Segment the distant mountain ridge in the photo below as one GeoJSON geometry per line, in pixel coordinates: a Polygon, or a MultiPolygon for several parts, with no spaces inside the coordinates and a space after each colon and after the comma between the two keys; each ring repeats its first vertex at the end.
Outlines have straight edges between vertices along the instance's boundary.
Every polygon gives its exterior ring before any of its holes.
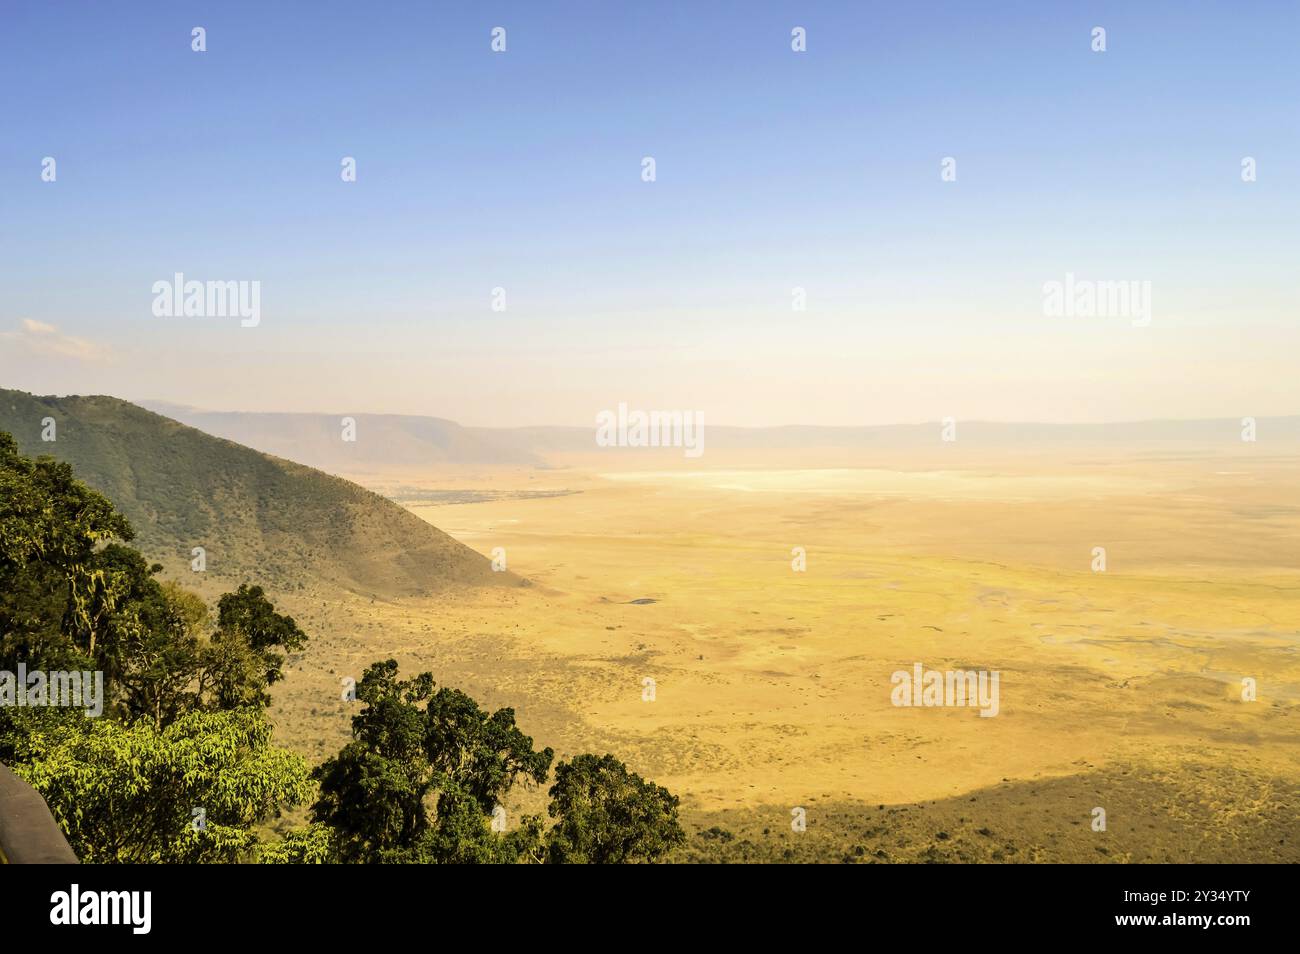
{"type": "MultiPolygon", "coordinates": [[[[196,428],[269,453],[332,472],[360,473],[370,469],[454,465],[545,467],[547,454],[595,452],[595,423],[592,427],[538,426],[507,428],[469,427],[431,416],[355,414],[357,441],[340,440],[342,415],[304,413],[212,412],[147,400],[143,405],[196,428]]],[[[1060,423],[956,421],[962,444],[1007,447],[1074,441],[1083,443],[1188,442],[1201,444],[1240,443],[1242,424],[1240,418],[1065,424],[1060,423]]],[[[941,423],[857,426],[794,425],[750,428],[710,424],[705,418],[706,450],[903,448],[933,446],[939,438],[941,423]]],[[[1300,415],[1257,418],[1259,441],[1300,441],[1300,415]]]]}
{"type": "Polygon", "coordinates": [[[272,588],[304,590],[319,583],[385,598],[425,594],[460,585],[519,585],[513,574],[493,572],[487,559],[392,502],[343,479],[221,439],[113,397],[43,397],[0,388],[0,429],[13,434],[23,454],[48,455],[69,462],[80,479],[106,495],[130,520],[136,532],[136,545],[172,572],[189,571],[193,547],[204,547],[208,573],[225,578],[251,579],[272,588]],[[42,441],[43,421],[53,418],[56,440],[42,441]]]}

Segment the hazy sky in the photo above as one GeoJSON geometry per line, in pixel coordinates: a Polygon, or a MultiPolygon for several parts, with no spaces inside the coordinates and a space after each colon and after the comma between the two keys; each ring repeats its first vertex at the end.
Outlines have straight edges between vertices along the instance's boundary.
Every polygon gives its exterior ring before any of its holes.
{"type": "Polygon", "coordinates": [[[427,413],[471,424],[590,424],[600,408],[693,409],[717,424],[868,424],[938,419],[1095,420],[1300,413],[1300,69],[1300,3],[944,3],[666,3],[4,2],[0,4],[0,385],[44,393],[108,393],[222,409],[427,413]],[[188,279],[261,282],[260,325],[242,328],[238,317],[155,317],[152,286],[179,271],[188,279]],[[1045,316],[1044,284],[1075,279],[1150,281],[1151,318],[1045,316]],[[358,181],[342,182],[340,162],[355,156],[358,181]],[[489,48],[494,26],[506,28],[506,53],[489,48]],[[1257,182],[1242,182],[1242,157],[1256,159],[1257,182]],[[206,53],[190,49],[194,26],[206,28],[206,53]],[[807,29],[807,52],[790,49],[795,26],[807,29]],[[1093,27],[1106,28],[1106,52],[1092,52],[1093,27]],[[943,158],[956,159],[956,181],[941,180],[943,158]],[[42,181],[44,157],[56,159],[56,181],[42,181]],[[656,181],[642,181],[645,156],[656,159],[656,181]],[[504,313],[490,308],[495,287],[506,289],[504,313]],[[806,289],[806,311],[793,310],[793,288],[806,289]]]}

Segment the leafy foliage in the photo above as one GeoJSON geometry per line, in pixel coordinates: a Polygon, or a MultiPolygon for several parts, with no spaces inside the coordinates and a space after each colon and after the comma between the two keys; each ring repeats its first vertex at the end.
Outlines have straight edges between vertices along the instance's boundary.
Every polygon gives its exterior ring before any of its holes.
{"type": "Polygon", "coordinates": [[[0,668],[102,670],[119,720],[87,718],[81,710],[0,708],[0,755],[43,794],[79,855],[86,861],[183,861],[232,859],[256,842],[250,826],[272,814],[280,803],[294,804],[310,796],[307,768],[299,756],[270,747],[270,728],[259,711],[270,701],[265,687],[280,678],[283,659],[274,648],[301,648],[307,638],[290,617],[278,615],[259,587],[244,587],[220,600],[218,630],[207,638],[208,610],[201,597],[154,578],[161,568],[118,540],[131,539],[131,528],[104,497],[76,481],[67,463],[21,457],[11,436],[0,432],[0,668]],[[205,827],[193,830],[189,813],[195,807],[206,811],[205,827]]]}
{"type": "Polygon", "coordinates": [[[490,831],[489,817],[496,804],[520,780],[537,784],[545,782],[553,757],[552,749],[534,750],[532,740],[516,727],[513,709],[502,709],[489,715],[464,693],[446,688],[436,690],[428,672],[410,680],[398,680],[395,660],[369,666],[357,687],[357,698],[365,707],[353,720],[354,741],[312,773],[320,783],[320,796],[312,808],[312,818],[334,829],[341,861],[510,861],[529,850],[529,833],[539,833],[541,824],[530,824],[501,839],[490,831]]]}
{"type": "Polygon", "coordinates": [[[284,656],[275,649],[301,650],[308,639],[291,617],[278,614],[260,586],[241,584],[236,592],[223,595],[218,602],[218,627],[208,654],[204,685],[211,689],[216,707],[226,709],[246,705],[270,705],[270,697],[265,689],[281,679],[284,656]]]}
{"type": "Polygon", "coordinates": [[[653,862],[684,843],[685,835],[677,820],[678,799],[663,788],[630,771],[611,754],[601,757],[585,754],[557,765],[548,814],[559,819],[548,838],[548,860],[557,863],[623,863],[635,861],[653,862]]]}
{"type": "Polygon", "coordinates": [[[335,853],[343,861],[472,863],[548,862],[613,863],[658,860],[684,842],[675,795],[631,772],[613,756],[580,755],[557,768],[548,814],[559,822],[547,833],[539,816],[524,816],[508,834],[491,831],[491,814],[517,782],[543,784],[553,761],[552,749],[535,750],[531,739],[517,728],[512,708],[488,713],[458,689],[435,688],[430,673],[400,681],[395,660],[371,665],[356,689],[363,708],[353,719],[353,742],[314,771],[321,792],[311,811],[315,822],[329,826],[336,834],[335,853]]]}
{"type": "Polygon", "coordinates": [[[96,547],[111,538],[130,540],[133,531],[105,498],[76,481],[69,465],[46,458],[31,460],[20,455],[11,436],[0,431],[0,666],[11,670],[20,658],[33,667],[71,669],[94,654],[96,642],[126,583],[113,575],[96,547]]]}
{"type": "Polygon", "coordinates": [[[259,861],[268,864],[323,864],[332,861],[336,855],[333,830],[322,824],[314,823],[305,827],[292,830],[279,840],[261,845],[259,849],[259,861]]]}
{"type": "Polygon", "coordinates": [[[299,804],[311,795],[307,767],[301,756],[270,746],[271,729],[257,708],[229,712],[190,712],[159,732],[146,720],[128,724],[112,720],[75,717],[42,721],[8,743],[17,772],[42,794],[77,855],[85,862],[162,863],[236,861],[251,851],[257,840],[251,826],[274,815],[280,806],[299,804]],[[195,809],[203,811],[201,828],[196,822],[195,809]]]}
{"type": "Polygon", "coordinates": [[[69,466],[44,457],[33,461],[19,455],[12,437],[0,432],[0,667],[12,671],[20,660],[31,669],[92,669],[104,671],[117,710],[129,719],[148,717],[159,730],[191,708],[233,709],[248,705],[269,706],[268,687],[282,678],[283,650],[300,650],[308,639],[291,617],[278,614],[260,586],[244,585],[219,599],[217,630],[208,637],[208,609],[199,596],[154,578],[161,568],[118,540],[130,540],[133,530],[104,497],[76,481],[69,466]]]}

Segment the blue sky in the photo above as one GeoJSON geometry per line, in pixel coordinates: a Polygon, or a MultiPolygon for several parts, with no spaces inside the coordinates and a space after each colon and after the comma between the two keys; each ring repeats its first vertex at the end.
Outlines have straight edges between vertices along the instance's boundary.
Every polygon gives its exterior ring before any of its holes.
{"type": "Polygon", "coordinates": [[[700,409],[717,424],[884,423],[941,417],[1080,420],[1299,413],[1296,265],[1300,227],[1300,5],[1293,3],[481,3],[4,3],[0,7],[0,383],[41,392],[104,391],[218,408],[429,413],[478,424],[589,424],[596,410],[619,404],[700,409]],[[1065,274],[1153,283],[1151,327],[1104,319],[1069,323],[1042,317],[1041,285],[1065,274]],[[181,270],[189,278],[262,282],[262,322],[255,330],[224,319],[157,319],[150,310],[152,284],[181,270]],[[790,51],[791,27],[807,28],[808,52],[790,51]],[[1258,182],[1240,181],[1241,157],[1257,158],[1258,182]],[[957,182],[939,181],[942,157],[957,158],[957,182]],[[341,157],[357,158],[357,182],[340,181],[341,157]],[[57,182],[40,181],[42,157],[57,158],[57,182]],[[656,158],[657,182],[640,181],[641,157],[656,158]],[[507,52],[490,51],[492,27],[507,29],[507,52]],[[808,310],[791,312],[792,287],[807,288],[808,310]],[[1107,29],[1106,53],[1089,49],[1093,26],[1107,29]],[[507,312],[489,310],[495,286],[507,288],[507,312]],[[192,27],[207,29],[207,52],[191,51],[192,27]]]}

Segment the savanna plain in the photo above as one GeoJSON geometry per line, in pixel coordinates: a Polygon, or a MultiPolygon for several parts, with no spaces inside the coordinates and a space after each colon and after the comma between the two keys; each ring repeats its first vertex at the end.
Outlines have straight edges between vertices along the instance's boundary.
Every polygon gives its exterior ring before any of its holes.
{"type": "MultiPolygon", "coordinates": [[[[931,449],[718,450],[694,461],[668,449],[551,454],[543,467],[395,468],[341,475],[382,493],[483,555],[500,555],[523,583],[396,600],[321,589],[285,600],[313,635],[312,652],[292,658],[272,711],[278,738],[318,761],[347,741],[351,712],[340,683],[386,655],[492,706],[513,706],[522,729],[558,752],[609,751],[680,796],[690,839],[675,861],[1297,862],[1300,849],[1300,453],[1249,443],[1099,445],[1084,442],[980,449],[936,442],[931,449]],[[998,714],[990,719],[967,707],[901,707],[891,703],[891,675],[920,663],[927,669],[998,671],[998,714]]],[[[508,811],[537,811],[545,793],[517,791],[508,811]]]]}

